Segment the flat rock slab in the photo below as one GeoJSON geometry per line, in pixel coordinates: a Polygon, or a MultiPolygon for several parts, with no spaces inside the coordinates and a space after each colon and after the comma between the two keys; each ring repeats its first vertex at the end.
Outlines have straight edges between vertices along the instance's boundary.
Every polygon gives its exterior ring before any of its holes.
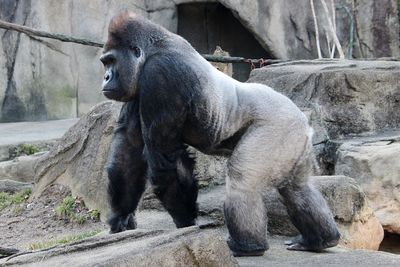
{"type": "Polygon", "coordinates": [[[240,266],[245,267],[262,267],[266,266],[270,267],[303,266],[325,266],[340,267],[349,266],[353,267],[378,266],[392,267],[399,266],[400,260],[400,255],[390,254],[390,253],[365,250],[351,250],[338,247],[329,249],[322,253],[291,251],[286,250],[283,243],[287,238],[280,236],[274,236],[269,239],[270,249],[261,257],[249,257],[237,258],[240,266]]]}
{"type": "Polygon", "coordinates": [[[238,266],[237,261],[231,255],[228,247],[223,237],[215,231],[209,230],[202,231],[197,227],[190,227],[182,229],[170,231],[158,230],[140,230],[128,231],[112,235],[104,233],[94,237],[68,245],[60,246],[49,250],[30,253],[7,259],[0,261],[0,266],[11,266],[15,265],[22,266],[96,266],[180,266],[222,266],[220,267],[238,266]]]}
{"type": "Polygon", "coordinates": [[[15,193],[15,192],[27,189],[31,189],[33,188],[33,184],[29,183],[20,182],[12,180],[6,179],[4,180],[0,180],[0,192],[2,192],[15,193]]]}

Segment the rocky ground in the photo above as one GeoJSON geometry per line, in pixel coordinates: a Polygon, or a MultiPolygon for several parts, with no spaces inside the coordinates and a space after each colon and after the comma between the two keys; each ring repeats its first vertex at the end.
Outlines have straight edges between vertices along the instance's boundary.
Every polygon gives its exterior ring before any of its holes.
{"type": "MultiPolygon", "coordinates": [[[[200,229],[193,227],[176,230],[171,219],[165,212],[153,210],[143,210],[138,213],[138,230],[128,231],[114,235],[108,235],[105,231],[85,240],[66,245],[59,245],[51,249],[22,254],[16,257],[5,259],[0,259],[0,266],[29,266],[40,260],[42,266],[93,266],[125,266],[128,262],[137,266],[256,266],[365,266],[368,262],[368,266],[398,266],[400,256],[394,254],[364,250],[351,250],[340,247],[329,249],[321,253],[287,251],[283,242],[289,237],[279,236],[268,236],[270,247],[263,257],[251,257],[233,258],[230,254],[225,241],[227,234],[226,228],[222,226],[211,229],[200,229]],[[90,252],[86,251],[90,248],[90,252]]],[[[59,231],[69,233],[80,228],[72,228],[59,223],[59,231]]],[[[199,223],[204,224],[207,218],[201,217],[199,223]]],[[[86,226],[82,225],[82,232],[86,226]]],[[[39,229],[38,233],[44,231],[39,229]]]]}
{"type": "Polygon", "coordinates": [[[60,217],[56,212],[56,208],[62,204],[64,198],[70,195],[70,191],[65,187],[61,185],[52,185],[38,198],[31,200],[27,199],[24,203],[18,204],[13,204],[0,211],[0,226],[1,238],[0,247],[15,248],[21,250],[26,250],[39,245],[39,243],[48,243],[52,241],[69,238],[86,233],[99,232],[106,229],[106,225],[95,218],[91,219],[88,210],[83,208],[79,211],[79,215],[85,217],[85,222],[81,223],[71,221],[65,218],[60,217]]]}

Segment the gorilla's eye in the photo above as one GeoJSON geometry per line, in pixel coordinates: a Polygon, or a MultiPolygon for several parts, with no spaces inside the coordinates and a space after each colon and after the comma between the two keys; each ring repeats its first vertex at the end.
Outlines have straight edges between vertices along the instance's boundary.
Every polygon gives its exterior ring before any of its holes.
{"type": "Polygon", "coordinates": [[[139,47],[135,46],[130,46],[130,48],[134,53],[137,58],[139,58],[141,55],[141,51],[139,47]]]}

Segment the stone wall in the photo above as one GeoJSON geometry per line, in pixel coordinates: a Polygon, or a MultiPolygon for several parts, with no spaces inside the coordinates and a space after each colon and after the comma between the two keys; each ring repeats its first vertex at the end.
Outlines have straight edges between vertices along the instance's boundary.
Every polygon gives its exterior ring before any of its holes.
{"type": "MultiPolygon", "coordinates": [[[[0,121],[46,120],[76,117],[85,113],[95,104],[104,99],[100,91],[102,67],[98,59],[102,49],[38,38],[0,29],[0,121]]],[[[177,6],[184,3],[205,2],[194,0],[136,0],[114,1],[67,0],[63,1],[47,0],[34,1],[30,0],[0,0],[0,19],[51,32],[68,34],[104,42],[106,36],[107,24],[112,16],[120,10],[128,9],[147,17],[174,32],[177,31],[179,15],[177,6]]],[[[314,26],[308,1],[288,0],[277,1],[271,0],[212,0],[211,2],[219,2],[231,10],[233,14],[257,40],[271,57],[286,59],[316,58],[314,26]]],[[[396,0],[372,1],[334,0],[338,8],[336,20],[345,52],[350,34],[350,19],[343,10],[343,5],[353,11],[355,27],[353,57],[384,57],[399,56],[398,23],[396,0]]],[[[315,1],[320,27],[321,38],[325,40],[325,34],[326,17],[318,1],[315,1]]],[[[324,40],[321,45],[326,57],[328,49],[324,40]]]]}

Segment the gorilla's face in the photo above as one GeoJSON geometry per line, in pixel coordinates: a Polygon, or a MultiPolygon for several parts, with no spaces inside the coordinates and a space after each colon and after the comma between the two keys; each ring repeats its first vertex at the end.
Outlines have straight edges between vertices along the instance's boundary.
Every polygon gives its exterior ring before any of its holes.
{"type": "Polygon", "coordinates": [[[144,54],[141,48],[137,46],[129,44],[125,44],[121,41],[117,42],[112,42],[119,44],[111,46],[106,46],[102,56],[100,58],[105,68],[105,72],[102,87],[102,91],[105,96],[110,99],[125,102],[133,100],[137,93],[137,83],[140,68],[142,67],[144,60],[144,54]]]}

